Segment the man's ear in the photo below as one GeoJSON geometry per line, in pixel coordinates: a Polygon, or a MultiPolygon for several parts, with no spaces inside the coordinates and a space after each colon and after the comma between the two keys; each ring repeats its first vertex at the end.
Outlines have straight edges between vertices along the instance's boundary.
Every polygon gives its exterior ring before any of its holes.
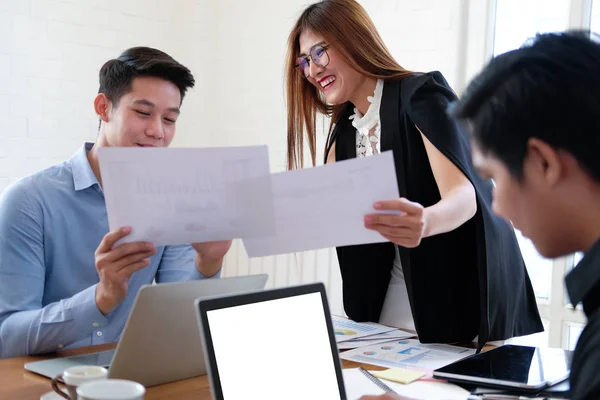
{"type": "Polygon", "coordinates": [[[546,142],[536,138],[530,138],[527,143],[527,152],[525,166],[528,170],[527,172],[536,180],[541,179],[549,186],[554,186],[558,183],[565,172],[565,166],[557,150],[546,142]]]}
{"type": "Polygon", "coordinates": [[[109,122],[109,116],[112,105],[112,103],[104,93],[99,93],[94,100],[94,109],[96,114],[102,122],[109,122]]]}

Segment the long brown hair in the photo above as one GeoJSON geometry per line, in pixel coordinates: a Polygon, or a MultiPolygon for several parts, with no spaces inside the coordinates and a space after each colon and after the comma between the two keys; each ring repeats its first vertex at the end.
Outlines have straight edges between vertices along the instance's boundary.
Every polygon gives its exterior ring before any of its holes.
{"type": "Polygon", "coordinates": [[[354,0],[323,0],[311,5],[303,11],[289,36],[286,68],[287,94],[287,161],[288,169],[303,168],[304,151],[304,134],[306,130],[313,167],[316,163],[316,122],[317,112],[332,116],[327,142],[331,133],[333,125],[338,121],[345,104],[331,105],[327,104],[323,94],[313,85],[296,71],[296,61],[299,54],[299,38],[301,33],[306,30],[322,35],[327,42],[333,45],[342,58],[355,70],[365,76],[377,79],[401,79],[414,73],[400,66],[390,53],[369,16],[362,6],[354,0]]]}

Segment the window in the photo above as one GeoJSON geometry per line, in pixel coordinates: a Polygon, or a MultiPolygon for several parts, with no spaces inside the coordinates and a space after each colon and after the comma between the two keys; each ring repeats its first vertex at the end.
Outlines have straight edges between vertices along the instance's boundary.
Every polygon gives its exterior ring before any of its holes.
{"type": "Polygon", "coordinates": [[[519,231],[515,231],[516,235],[523,255],[534,290],[535,294],[537,298],[547,300],[550,298],[551,284],[551,273],[553,264],[552,260],[544,258],[539,254],[530,239],[525,238],[519,231]]]}
{"type": "MultiPolygon", "coordinates": [[[[543,258],[536,250],[531,241],[525,238],[517,230],[516,234],[534,289],[546,332],[521,338],[515,338],[509,342],[519,344],[558,347],[573,349],[586,322],[581,308],[574,309],[570,304],[564,288],[564,276],[581,260],[581,253],[554,260],[543,258]]],[[[495,0],[495,23],[493,31],[493,54],[497,55],[521,46],[537,33],[563,31],[570,28],[600,30],[600,0],[495,0]]]]}
{"type": "Polygon", "coordinates": [[[566,346],[563,347],[573,351],[581,334],[585,325],[581,324],[571,323],[565,323],[566,339],[566,346]]]}
{"type": "Polygon", "coordinates": [[[594,0],[592,6],[590,22],[590,30],[598,34],[600,34],[600,1],[598,0],[594,0]]]}
{"type": "Polygon", "coordinates": [[[529,38],[533,37],[537,33],[565,30],[568,26],[569,16],[569,2],[565,0],[497,0],[496,9],[496,22],[494,40],[494,56],[519,47],[529,38]]]}

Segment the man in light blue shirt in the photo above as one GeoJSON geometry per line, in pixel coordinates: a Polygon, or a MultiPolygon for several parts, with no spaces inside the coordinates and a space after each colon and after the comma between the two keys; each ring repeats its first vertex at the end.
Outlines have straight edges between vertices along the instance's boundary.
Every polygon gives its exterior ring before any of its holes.
{"type": "Polygon", "coordinates": [[[139,242],[113,246],[116,241],[130,233],[129,226],[109,233],[107,216],[97,155],[99,147],[168,146],[173,138],[181,104],[186,90],[194,85],[194,78],[188,69],[161,51],[142,47],[127,50],[116,59],[108,61],[100,71],[100,90],[93,104],[101,122],[96,144],[87,143],[69,160],[23,179],[6,189],[0,197],[0,359],[118,341],[139,288],[144,284],[218,277],[224,256],[230,247],[231,241],[155,247],[150,243],[139,242]]]}

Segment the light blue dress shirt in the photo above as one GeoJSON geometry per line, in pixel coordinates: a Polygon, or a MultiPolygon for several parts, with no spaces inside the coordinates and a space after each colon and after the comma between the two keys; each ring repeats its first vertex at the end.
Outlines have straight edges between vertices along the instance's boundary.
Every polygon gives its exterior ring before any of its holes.
{"type": "Polygon", "coordinates": [[[95,293],[99,278],[95,265],[94,253],[105,234],[109,231],[104,195],[86,157],[93,144],[87,142],[71,159],[18,181],[4,191],[0,197],[0,358],[12,357],[113,342],[119,339],[138,291],[143,284],[190,280],[204,278],[195,267],[195,250],[188,245],[158,247],[150,265],[134,274],[129,283],[128,295],[118,307],[104,317],[95,304],[95,293]]]}

